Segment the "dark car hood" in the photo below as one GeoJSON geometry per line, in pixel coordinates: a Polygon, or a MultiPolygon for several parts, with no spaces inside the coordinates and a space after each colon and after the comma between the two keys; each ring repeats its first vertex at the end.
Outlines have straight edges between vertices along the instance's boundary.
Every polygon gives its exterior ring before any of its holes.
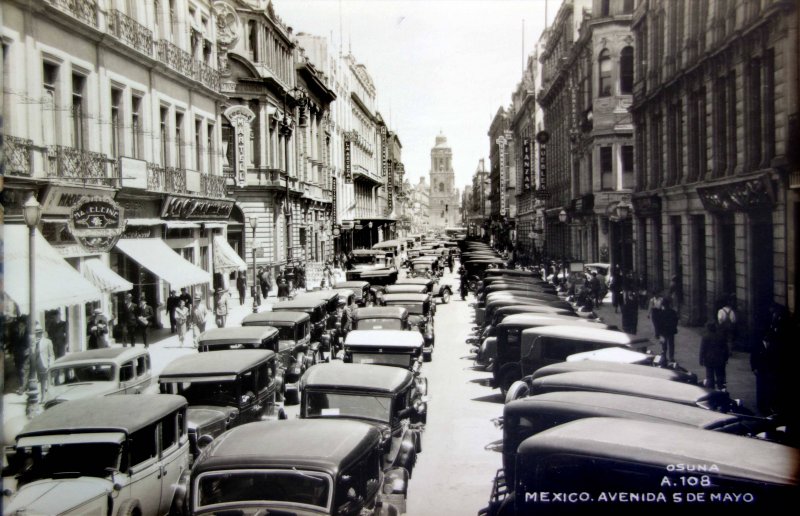
{"type": "Polygon", "coordinates": [[[221,420],[225,420],[239,412],[236,408],[230,407],[200,406],[192,406],[187,409],[187,422],[190,429],[202,428],[221,420]]]}

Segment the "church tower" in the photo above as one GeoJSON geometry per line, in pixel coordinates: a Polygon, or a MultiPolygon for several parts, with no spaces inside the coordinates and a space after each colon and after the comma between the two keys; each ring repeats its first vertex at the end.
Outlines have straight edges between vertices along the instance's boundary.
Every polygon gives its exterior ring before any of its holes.
{"type": "Polygon", "coordinates": [[[454,185],[455,180],[452,165],[452,150],[447,143],[447,139],[441,132],[436,138],[435,146],[431,150],[429,215],[430,226],[440,228],[451,227],[460,225],[459,201],[458,194],[455,190],[454,185]]]}

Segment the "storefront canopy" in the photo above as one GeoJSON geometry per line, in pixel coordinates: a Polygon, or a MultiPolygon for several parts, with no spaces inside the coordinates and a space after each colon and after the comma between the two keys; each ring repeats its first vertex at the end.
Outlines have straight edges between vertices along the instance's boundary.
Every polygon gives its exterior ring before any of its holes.
{"type": "Polygon", "coordinates": [[[247,264],[228,243],[222,235],[215,235],[213,239],[214,268],[215,272],[229,273],[234,270],[238,270],[243,271],[247,270],[247,264]]]}
{"type": "Polygon", "coordinates": [[[169,284],[174,289],[197,285],[210,283],[211,278],[208,272],[196,266],[182,257],[168,246],[163,240],[152,238],[144,239],[122,239],[118,241],[116,247],[132,259],[169,284]]]}
{"type": "MultiPolygon", "coordinates": [[[[48,310],[102,299],[102,292],[86,279],[65,260],[46,240],[37,229],[35,239],[35,310],[48,310]]],[[[6,295],[18,305],[21,313],[27,313],[29,309],[29,229],[23,225],[4,225],[3,229],[4,263],[4,288],[6,295]]]]}
{"type": "Polygon", "coordinates": [[[85,261],[83,265],[83,275],[100,290],[107,293],[113,293],[129,291],[133,288],[133,284],[123,278],[103,263],[100,259],[94,258],[85,261]]]}

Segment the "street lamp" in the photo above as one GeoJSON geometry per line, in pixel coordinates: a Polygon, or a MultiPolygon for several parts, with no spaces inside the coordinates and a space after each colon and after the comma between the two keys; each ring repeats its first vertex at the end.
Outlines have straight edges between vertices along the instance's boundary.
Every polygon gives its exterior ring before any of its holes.
{"type": "Polygon", "coordinates": [[[300,107],[300,113],[298,117],[298,127],[304,128],[307,124],[307,117],[305,113],[305,107],[307,103],[307,97],[305,93],[301,88],[294,87],[289,90],[285,91],[283,95],[283,117],[280,129],[280,133],[284,138],[284,155],[285,159],[284,164],[286,176],[285,191],[285,202],[284,213],[286,221],[286,262],[288,266],[292,257],[291,234],[291,210],[290,206],[289,165],[290,158],[289,153],[289,140],[292,135],[292,120],[287,111],[287,96],[291,96],[294,101],[295,105],[300,107]]]}
{"type": "Polygon", "coordinates": [[[372,246],[372,234],[371,230],[373,227],[373,222],[369,222],[368,225],[369,232],[368,230],[369,237],[369,241],[370,245],[369,246],[371,250],[372,246]]]}
{"type": "Polygon", "coordinates": [[[619,202],[615,208],[616,217],[619,223],[620,239],[621,246],[620,249],[620,264],[622,272],[625,273],[626,269],[625,256],[626,252],[625,251],[627,240],[626,236],[625,223],[632,211],[632,206],[625,198],[619,202]]]}
{"type": "MultiPolygon", "coordinates": [[[[34,194],[31,194],[23,206],[23,215],[26,226],[29,228],[29,309],[27,329],[29,348],[34,349],[34,342],[35,336],[34,332],[36,303],[35,302],[35,241],[36,229],[41,219],[42,209],[34,194]]],[[[26,414],[29,418],[34,416],[38,411],[38,389],[36,383],[36,374],[34,368],[31,366],[27,384],[26,414]]]]}
{"type": "Polygon", "coordinates": [[[568,214],[563,208],[559,213],[558,217],[560,222],[565,225],[563,233],[562,243],[562,266],[564,269],[565,275],[567,271],[566,261],[567,253],[568,228],[567,230],[566,224],[568,220],[568,214]]]}
{"type": "Polygon", "coordinates": [[[257,275],[256,274],[256,231],[258,224],[258,218],[252,215],[249,219],[249,223],[252,230],[253,237],[251,242],[252,252],[253,281],[252,285],[253,301],[252,312],[257,313],[258,312],[257,293],[257,289],[259,288],[257,275]]]}

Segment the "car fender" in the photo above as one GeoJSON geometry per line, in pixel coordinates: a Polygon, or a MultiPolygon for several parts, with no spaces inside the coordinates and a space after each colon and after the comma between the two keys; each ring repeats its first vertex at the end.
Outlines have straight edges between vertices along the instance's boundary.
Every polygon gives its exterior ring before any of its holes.
{"type": "Polygon", "coordinates": [[[409,476],[411,476],[416,460],[416,443],[412,432],[406,432],[403,436],[398,453],[394,462],[393,466],[405,468],[409,472],[409,476]]]}

